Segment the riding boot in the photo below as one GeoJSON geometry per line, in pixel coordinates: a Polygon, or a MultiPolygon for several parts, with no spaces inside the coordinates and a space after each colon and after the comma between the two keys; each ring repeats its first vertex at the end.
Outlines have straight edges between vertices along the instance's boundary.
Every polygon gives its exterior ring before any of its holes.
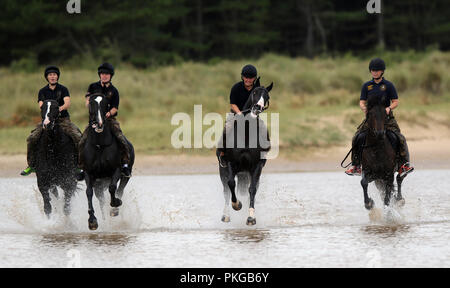
{"type": "Polygon", "coordinates": [[[89,126],[87,126],[82,134],[82,135],[78,143],[78,166],[80,169],[84,169],[84,162],[83,164],[84,157],[83,159],[84,154],[83,153],[85,144],[88,137],[88,130],[89,126]]]}
{"type": "Polygon", "coordinates": [[[128,142],[123,134],[122,130],[121,130],[119,122],[114,118],[116,117],[111,117],[107,120],[111,121],[111,125],[113,133],[119,141],[119,144],[121,152],[122,174],[126,177],[130,177],[131,175],[131,168],[129,167],[130,163],[130,151],[129,147],[128,142]]]}
{"type": "Polygon", "coordinates": [[[361,163],[361,160],[362,148],[364,145],[365,140],[366,136],[366,132],[364,131],[359,131],[354,137],[352,143],[352,164],[357,167],[359,167],[361,163]]]}
{"type": "MultiPolygon", "coordinates": [[[[69,117],[59,118],[59,124],[64,134],[70,137],[71,138],[75,148],[74,162],[76,166],[78,166],[80,161],[79,160],[79,143],[81,139],[82,135],[80,130],[79,129],[75,124],[71,122],[69,117]]],[[[81,168],[77,168],[77,179],[79,179],[79,181],[83,180],[82,174],[84,177],[84,173],[81,168]]]]}
{"type": "Polygon", "coordinates": [[[82,134],[82,135],[78,143],[78,166],[79,170],[77,174],[77,180],[80,181],[84,180],[85,177],[84,172],[84,162],[83,154],[85,143],[87,139],[88,135],[88,127],[90,126],[87,126],[82,134]]]}
{"type": "Polygon", "coordinates": [[[33,172],[35,172],[36,163],[35,162],[35,147],[43,129],[42,124],[38,124],[31,132],[31,133],[27,139],[27,159],[28,167],[21,172],[20,175],[25,176],[29,175],[33,172]]]}
{"type": "Polygon", "coordinates": [[[408,146],[405,137],[401,134],[399,134],[400,149],[399,153],[400,161],[398,173],[401,177],[405,176],[410,173],[414,171],[414,167],[410,166],[410,158],[408,146]]]}
{"type": "Polygon", "coordinates": [[[399,141],[399,148],[400,164],[405,164],[403,163],[409,162],[410,159],[408,145],[407,145],[405,137],[402,134],[398,133],[397,133],[399,141]]]}

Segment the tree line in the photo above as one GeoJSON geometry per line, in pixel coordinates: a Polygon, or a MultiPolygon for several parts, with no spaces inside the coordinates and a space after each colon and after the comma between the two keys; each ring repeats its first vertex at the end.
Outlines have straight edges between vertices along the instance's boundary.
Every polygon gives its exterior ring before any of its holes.
{"type": "Polygon", "coordinates": [[[325,54],[329,55],[342,54],[350,51],[355,54],[371,53],[377,49],[400,50],[424,50],[431,46],[448,51],[450,47],[450,11],[447,0],[383,0],[381,14],[369,14],[366,10],[367,0],[202,0],[141,0],[125,1],[121,0],[95,1],[80,0],[81,13],[69,14],[66,9],[67,0],[2,0],[0,6],[2,16],[0,20],[0,65],[4,66],[21,61],[30,61],[38,64],[61,63],[89,55],[93,58],[116,62],[127,62],[142,68],[188,60],[203,61],[213,61],[218,58],[223,59],[254,58],[269,52],[287,55],[312,57],[325,54]]]}

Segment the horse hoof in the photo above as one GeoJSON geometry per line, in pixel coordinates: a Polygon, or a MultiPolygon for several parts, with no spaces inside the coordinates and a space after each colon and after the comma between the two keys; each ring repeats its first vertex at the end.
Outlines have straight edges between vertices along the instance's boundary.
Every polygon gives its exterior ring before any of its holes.
{"type": "Polygon", "coordinates": [[[112,208],[111,208],[110,212],[110,216],[113,217],[115,217],[119,215],[119,209],[116,207],[112,208]]]}
{"type": "Polygon", "coordinates": [[[374,201],[371,199],[369,199],[369,202],[365,203],[365,207],[367,210],[371,210],[374,206],[374,201]]]}
{"type": "Polygon", "coordinates": [[[90,221],[88,222],[89,226],[89,229],[92,230],[97,230],[98,226],[97,220],[92,220],[94,221],[90,221]]]}
{"type": "Polygon", "coordinates": [[[246,224],[250,226],[252,226],[256,224],[256,218],[250,217],[248,217],[247,220],[246,224]]]}
{"type": "Polygon", "coordinates": [[[122,201],[119,199],[117,198],[113,200],[110,205],[112,206],[110,207],[118,207],[122,205],[122,201]]]}
{"type": "Polygon", "coordinates": [[[242,206],[242,203],[239,201],[235,202],[232,202],[232,206],[234,210],[238,211],[241,210],[242,206]]]}
{"type": "Polygon", "coordinates": [[[221,221],[226,223],[230,222],[230,217],[228,216],[223,215],[221,221]]]}
{"type": "Polygon", "coordinates": [[[403,207],[405,204],[405,199],[403,198],[399,198],[401,199],[396,199],[396,203],[399,207],[403,207]]]}

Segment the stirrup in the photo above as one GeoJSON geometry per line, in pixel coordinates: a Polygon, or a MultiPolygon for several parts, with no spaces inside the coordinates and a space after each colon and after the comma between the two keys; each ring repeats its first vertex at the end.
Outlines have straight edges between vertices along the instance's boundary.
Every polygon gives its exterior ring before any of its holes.
{"type": "Polygon", "coordinates": [[[35,169],[29,166],[29,167],[26,168],[22,171],[21,171],[20,175],[25,176],[31,175],[30,174],[35,172],[35,169]]]}

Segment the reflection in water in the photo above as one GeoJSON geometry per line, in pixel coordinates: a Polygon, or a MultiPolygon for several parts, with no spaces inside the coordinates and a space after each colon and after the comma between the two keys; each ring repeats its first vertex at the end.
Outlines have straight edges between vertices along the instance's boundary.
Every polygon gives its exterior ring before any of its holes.
{"type": "Polygon", "coordinates": [[[369,234],[374,235],[379,235],[383,237],[383,238],[394,237],[398,236],[400,234],[405,234],[410,231],[410,226],[405,224],[403,225],[372,225],[363,227],[363,231],[369,234]]]}
{"type": "Polygon", "coordinates": [[[256,229],[254,230],[247,229],[243,230],[226,230],[223,232],[225,240],[230,241],[232,241],[240,243],[251,243],[249,242],[257,243],[269,238],[270,234],[268,230],[264,230],[256,229]]]}
{"type": "Polygon", "coordinates": [[[131,243],[135,240],[135,236],[125,234],[117,233],[96,233],[82,234],[65,233],[61,234],[49,234],[43,235],[39,242],[45,245],[56,247],[62,247],[68,245],[80,245],[90,244],[108,246],[125,246],[131,242],[131,243]]]}

